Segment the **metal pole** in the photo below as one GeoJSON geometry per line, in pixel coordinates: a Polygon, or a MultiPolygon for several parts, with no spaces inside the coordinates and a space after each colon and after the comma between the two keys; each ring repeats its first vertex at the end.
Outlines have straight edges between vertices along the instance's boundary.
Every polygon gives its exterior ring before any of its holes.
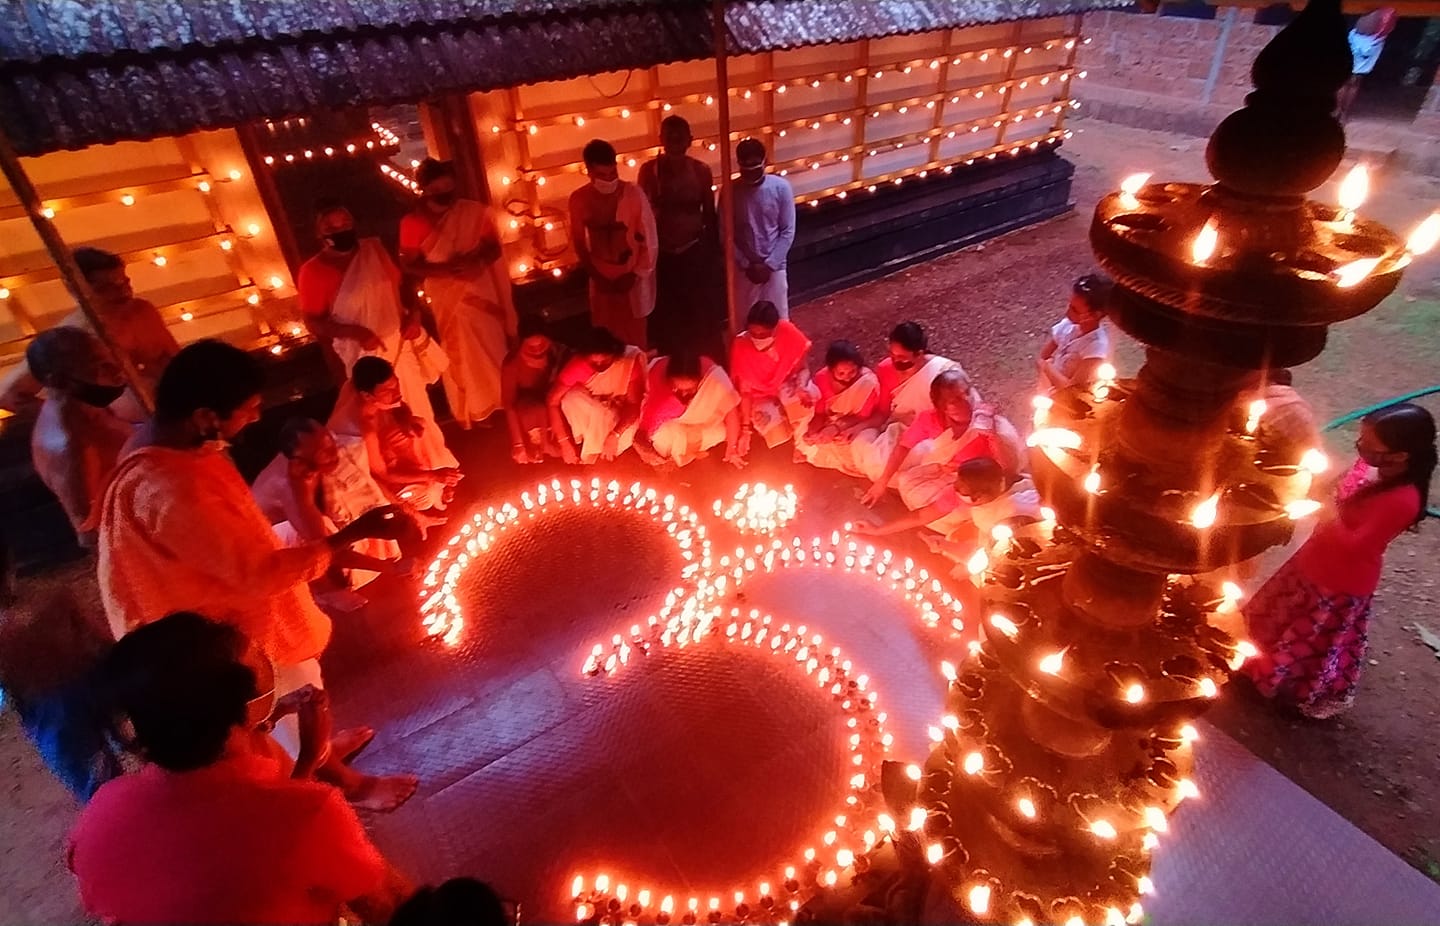
{"type": "Polygon", "coordinates": [[[714,31],[715,63],[717,90],[720,163],[719,199],[721,226],[721,241],[729,339],[733,339],[740,327],[735,299],[735,227],[732,182],[732,150],[730,140],[730,120],[727,33],[725,18],[725,0],[714,0],[712,14],[714,31]]]}
{"type": "Polygon", "coordinates": [[[126,380],[147,413],[153,412],[153,399],[147,382],[139,374],[127,352],[118,348],[109,334],[105,320],[95,309],[92,294],[69,249],[49,220],[44,217],[42,202],[24,169],[4,128],[0,126],[0,170],[21,203],[72,296],[99,338],[108,346],[118,362],[126,380]]]}

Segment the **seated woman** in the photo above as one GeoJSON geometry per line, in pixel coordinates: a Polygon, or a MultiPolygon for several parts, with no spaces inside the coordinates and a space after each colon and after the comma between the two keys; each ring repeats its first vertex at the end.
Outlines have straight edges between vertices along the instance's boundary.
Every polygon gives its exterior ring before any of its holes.
{"type": "Polygon", "coordinates": [[[958,363],[928,351],[928,339],[923,329],[916,322],[902,322],[891,331],[888,342],[888,356],[877,365],[875,371],[880,387],[879,408],[853,442],[852,450],[855,466],[864,477],[873,481],[879,478],[902,434],[919,413],[931,407],[930,386],[937,375],[951,369],[964,372],[958,363]]]}
{"type": "Polygon", "coordinates": [[[951,482],[959,465],[968,459],[983,456],[999,459],[1007,472],[1019,472],[1022,446],[1017,430],[990,406],[980,403],[978,395],[963,372],[951,368],[934,377],[930,390],[932,407],[916,416],[912,424],[901,433],[884,467],[862,500],[868,507],[878,503],[894,479],[906,506],[914,510],[930,504],[951,482]]]}
{"type": "Polygon", "coordinates": [[[656,466],[683,466],[706,455],[710,448],[724,442],[726,462],[743,467],[744,461],[738,452],[741,428],[738,408],[741,400],[724,370],[718,364],[692,351],[677,351],[670,356],[658,358],[650,364],[639,430],[635,440],[636,451],[646,462],[656,466]]]}
{"type": "Polygon", "coordinates": [[[597,327],[589,330],[582,340],[575,356],[563,365],[548,393],[546,401],[551,428],[565,462],[591,464],[599,460],[613,460],[631,446],[638,428],[645,383],[644,353],[637,347],[627,345],[607,329],[597,327]]]}
{"type": "MultiPolygon", "coordinates": [[[[343,387],[327,426],[343,447],[355,441],[362,442],[373,479],[389,496],[412,513],[444,509],[462,476],[456,459],[440,439],[438,446],[430,432],[435,425],[412,415],[401,398],[399,382],[392,365],[381,357],[360,357],[354,365],[351,378],[343,387]]],[[[422,528],[443,523],[443,519],[417,517],[422,528]]]]}
{"type": "MultiPolygon", "coordinates": [[[[367,469],[353,454],[343,454],[333,434],[318,422],[304,417],[288,420],[280,433],[280,453],[260,472],[251,487],[252,495],[284,544],[290,547],[325,539],[366,512],[391,504],[367,469]]],[[[334,572],[324,592],[362,587],[381,575],[405,576],[413,572],[414,562],[403,560],[399,542],[377,538],[362,541],[334,554],[332,561],[334,572]]],[[[355,445],[363,455],[363,443],[355,445]]]]}
{"type": "Polygon", "coordinates": [[[805,357],[811,342],[792,322],[781,319],[777,307],[769,300],[754,303],[747,317],[746,330],[737,336],[731,347],[730,374],[741,398],[740,415],[743,429],[738,453],[743,457],[749,453],[752,431],[758,431],[768,447],[775,447],[797,434],[804,434],[817,395],[805,366],[805,357]]]}
{"type": "Polygon", "coordinates": [[[560,367],[563,352],[549,335],[544,319],[528,315],[520,319],[518,326],[518,344],[507,355],[501,369],[501,398],[512,443],[512,458],[518,463],[538,463],[548,457],[558,457],[562,454],[551,430],[546,400],[560,367]]]}
{"type": "Polygon", "coordinates": [[[1028,477],[1011,478],[996,459],[983,456],[968,459],[960,465],[953,482],[925,506],[893,520],[876,524],[863,522],[852,525],[852,532],[860,535],[883,536],[925,526],[942,536],[925,535],[924,540],[933,552],[942,553],[961,563],[975,552],[977,541],[988,544],[996,527],[1002,525],[1015,529],[1042,520],[1041,504],[1038,492],[1028,477]]]}
{"type": "Polygon", "coordinates": [[[824,368],[816,374],[813,381],[818,393],[813,417],[803,436],[797,439],[797,445],[809,463],[820,467],[835,469],[850,475],[860,475],[852,450],[852,443],[882,408],[880,383],[876,374],[866,366],[857,346],[850,341],[840,340],[832,343],[827,350],[824,368]]]}
{"type": "Polygon", "coordinates": [[[1099,274],[1088,274],[1077,279],[1073,285],[1065,316],[1054,325],[1037,361],[1040,376],[1036,391],[1043,396],[1072,385],[1087,385],[1097,380],[1099,367],[1110,360],[1110,339],[1104,320],[1114,285],[1109,278],[1099,274]]]}

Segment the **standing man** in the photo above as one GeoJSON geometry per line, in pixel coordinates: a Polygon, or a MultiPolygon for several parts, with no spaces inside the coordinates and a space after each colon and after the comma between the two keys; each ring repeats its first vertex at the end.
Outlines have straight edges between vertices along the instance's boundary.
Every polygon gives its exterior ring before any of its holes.
{"type": "Polygon", "coordinates": [[[485,420],[501,406],[501,365],[516,334],[517,320],[511,293],[511,283],[502,258],[502,236],[498,211],[485,203],[458,197],[456,172],[452,162],[426,158],[414,172],[423,194],[415,209],[400,220],[399,231],[399,259],[404,270],[422,279],[443,348],[451,363],[443,378],[451,413],[464,429],[485,420]]]}
{"type": "MultiPolygon", "coordinates": [[[[314,603],[308,585],[328,572],[334,554],[365,538],[398,539],[407,521],[392,508],[374,509],[323,540],[285,549],[223,447],[260,416],[262,368],[242,349],[207,339],[188,346],[169,364],[156,392],[156,414],[118,466],[104,500],[100,526],[98,571],[103,603],[116,639],[176,611],[197,611],[236,627],[257,645],[274,666],[278,697],[309,686],[324,688],[318,658],[329,642],[332,622],[314,603]]],[[[341,761],[364,745],[374,733],[364,730],[338,735],[316,773],[361,808],[391,811],[413,795],[417,782],[413,776],[372,777],[351,770],[341,761]]],[[[291,752],[299,750],[292,731],[281,727],[291,752]]]]}
{"type": "Polygon", "coordinates": [[[433,343],[423,328],[418,305],[410,304],[402,287],[402,273],[377,237],[359,238],[351,212],[332,200],[317,207],[316,230],[325,247],[302,265],[298,277],[299,304],[308,328],[317,337],[330,341],[349,378],[355,362],[363,356],[380,356],[393,365],[400,381],[403,400],[414,415],[435,429],[434,439],[443,445],[426,387],[449,365],[438,345],[433,343]]]}
{"type": "MultiPolygon", "coordinates": [[[[73,257],[95,300],[94,308],[104,321],[111,348],[127,355],[134,368],[146,382],[152,394],[165,366],[179,351],[179,346],[157,308],[149,301],[136,296],[122,259],[115,254],[97,248],[81,247],[73,251],[73,257]]],[[[0,386],[0,409],[15,412],[36,399],[41,387],[25,362],[9,372],[0,386]]],[[[115,406],[116,413],[137,423],[144,418],[143,408],[133,395],[126,394],[115,406]]],[[[83,311],[77,309],[59,323],[63,326],[90,329],[90,321],[83,311]]]]}
{"type": "Polygon", "coordinates": [[[649,316],[648,339],[664,356],[678,352],[699,352],[720,358],[722,321],[718,316],[718,301],[712,297],[721,287],[713,172],[707,164],[687,154],[693,140],[687,120],[673,114],[660,123],[661,154],[641,166],[637,180],[654,210],[658,240],[655,311],[649,316]]]}
{"type": "Polygon", "coordinates": [[[592,325],[607,329],[627,344],[643,348],[648,345],[647,318],[655,307],[655,273],[657,257],[657,234],[654,215],[644,194],[637,185],[619,180],[616,151],[610,143],[596,139],[586,144],[582,155],[590,182],[572,193],[569,203],[569,232],[572,246],[589,277],[589,303],[592,325]]]}
{"type": "Polygon", "coordinates": [[[761,140],[749,136],[738,143],[735,151],[741,180],[731,185],[735,222],[736,297],[738,314],[743,316],[758,302],[772,302],[778,310],[782,320],[789,316],[787,265],[788,254],[794,241],[796,216],[793,189],[786,179],[766,172],[767,152],[761,140]]]}
{"type": "Polygon", "coordinates": [[[81,548],[92,549],[96,546],[102,498],[120,454],[133,432],[132,425],[119,417],[108,407],[122,395],[126,388],[115,365],[96,336],[78,327],[61,326],[41,333],[28,346],[25,357],[32,373],[44,388],[44,400],[31,435],[32,461],[37,475],[58,498],[75,531],[81,548]]]}

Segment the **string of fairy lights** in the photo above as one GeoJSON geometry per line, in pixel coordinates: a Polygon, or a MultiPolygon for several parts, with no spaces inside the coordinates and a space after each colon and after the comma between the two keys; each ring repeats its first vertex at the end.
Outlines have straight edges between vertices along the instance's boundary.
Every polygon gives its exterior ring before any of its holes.
{"type": "MultiPolygon", "coordinates": [[[[147,197],[191,190],[205,197],[214,222],[213,231],[174,241],[118,252],[126,265],[147,264],[160,269],[172,267],[187,256],[218,252],[225,258],[236,283],[228,289],[157,306],[163,316],[185,323],[246,308],[254,311],[267,301],[286,297],[289,286],[287,274],[277,270],[257,278],[246,271],[248,261],[241,259],[247,243],[265,235],[267,225],[259,221],[246,221],[239,229],[220,220],[215,198],[230,185],[243,181],[246,173],[237,167],[218,173],[200,169],[184,176],[42,199],[41,217],[52,222],[59,215],[90,207],[116,205],[129,209],[135,208],[147,197]]],[[[57,267],[50,266],[0,277],[0,302],[18,318],[25,316],[24,290],[61,279],[57,267]]],[[[288,343],[304,334],[293,324],[277,335],[270,351],[281,354],[288,343]]]]}
{"type": "MultiPolygon", "coordinates": [[[[796,195],[796,204],[816,207],[828,201],[837,202],[961,167],[1054,146],[1070,134],[1060,123],[1067,108],[1079,108],[1079,102],[1068,98],[1069,82],[1087,75],[1070,62],[1021,65],[1056,50],[1068,53],[1089,39],[1069,34],[1033,43],[1003,44],[797,76],[761,80],[726,90],[736,102],[752,102],[761,94],[794,108],[794,93],[819,92],[824,112],[773,119],[753,129],[731,131],[726,138],[701,136],[694,141],[710,153],[755,133],[781,140],[799,134],[853,128],[857,136],[851,143],[771,162],[770,168],[782,177],[846,164],[853,177],[796,195]],[[878,99],[876,89],[895,81],[902,94],[917,71],[948,82],[946,66],[955,67],[969,62],[999,66],[1001,75],[957,86],[878,99]],[[932,156],[921,163],[865,175],[865,159],[929,145],[932,156]],[[911,116],[921,112],[930,115],[933,126],[867,139],[861,123],[911,116]],[[952,155],[940,156],[939,146],[986,131],[997,133],[993,143],[952,155]],[[946,108],[984,101],[988,96],[1000,102],[997,111],[945,120],[946,108]],[[826,88],[838,85],[864,87],[852,104],[837,106],[825,101],[826,88]],[[1006,139],[1029,121],[1054,120],[1048,130],[1018,139],[1006,139]],[[1058,93],[1046,102],[1022,103],[1015,96],[1044,87],[1058,93]]],[[[560,278],[575,264],[568,246],[567,209],[546,203],[545,188],[553,181],[582,173],[584,166],[572,153],[565,162],[545,163],[522,153],[519,166],[497,172],[492,181],[504,190],[505,221],[524,251],[510,266],[512,279],[523,282],[544,275],[560,278]]],[[[655,99],[489,122],[481,131],[491,137],[509,134],[528,142],[548,130],[584,128],[605,120],[649,119],[688,106],[715,107],[716,92],[701,90],[655,99]]],[[[621,147],[619,161],[630,170],[662,152],[659,144],[621,147]]],[[[384,163],[381,174],[411,195],[421,190],[408,170],[384,163]]]]}

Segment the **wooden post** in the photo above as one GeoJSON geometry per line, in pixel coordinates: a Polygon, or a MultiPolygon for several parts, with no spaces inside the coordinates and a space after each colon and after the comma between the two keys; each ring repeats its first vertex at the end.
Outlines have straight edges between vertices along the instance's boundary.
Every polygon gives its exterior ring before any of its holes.
{"type": "Polygon", "coordinates": [[[714,0],[712,10],[715,56],[720,147],[720,180],[719,201],[721,225],[721,243],[729,340],[733,339],[740,327],[735,300],[735,229],[732,182],[733,167],[732,162],[733,151],[730,141],[730,105],[729,96],[727,30],[725,20],[725,0],[714,0]]]}
{"type": "Polygon", "coordinates": [[[105,320],[95,309],[93,297],[70,249],[61,238],[51,222],[44,217],[42,201],[24,169],[4,129],[0,126],[0,170],[16,195],[58,269],[64,283],[96,334],[112,351],[128,384],[147,413],[153,412],[153,396],[147,382],[139,374],[128,353],[118,348],[110,334],[105,320]]]}

